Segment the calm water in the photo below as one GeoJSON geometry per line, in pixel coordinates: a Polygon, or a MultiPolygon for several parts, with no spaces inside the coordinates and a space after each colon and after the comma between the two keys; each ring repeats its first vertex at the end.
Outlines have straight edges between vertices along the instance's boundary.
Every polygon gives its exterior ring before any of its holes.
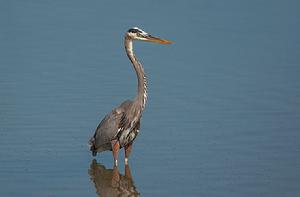
{"type": "Polygon", "coordinates": [[[299,24],[300,14],[298,1],[197,1],[133,1],[127,2],[105,1],[60,1],[1,1],[0,7],[0,196],[95,196],[99,195],[184,196],[277,196],[300,196],[300,29],[299,24]],[[123,41],[124,31],[133,26],[138,26],[154,35],[173,40],[175,44],[166,46],[140,42],[135,44],[136,53],[144,66],[149,79],[149,98],[143,118],[141,131],[134,145],[129,168],[123,165],[123,151],[119,169],[113,169],[111,152],[101,154],[94,161],[87,147],[87,141],[104,115],[125,99],[133,98],[136,90],[135,74],[124,52],[123,41]]]}

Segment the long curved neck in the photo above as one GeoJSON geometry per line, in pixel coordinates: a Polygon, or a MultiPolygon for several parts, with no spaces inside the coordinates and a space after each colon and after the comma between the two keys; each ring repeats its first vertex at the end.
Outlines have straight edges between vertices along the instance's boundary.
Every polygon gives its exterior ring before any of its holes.
{"type": "Polygon", "coordinates": [[[139,62],[136,57],[133,51],[133,40],[130,38],[126,36],[124,42],[127,55],[130,60],[131,61],[136,72],[138,83],[137,94],[135,98],[134,103],[142,108],[142,111],[145,107],[145,106],[147,99],[147,82],[143,67],[139,62]]]}

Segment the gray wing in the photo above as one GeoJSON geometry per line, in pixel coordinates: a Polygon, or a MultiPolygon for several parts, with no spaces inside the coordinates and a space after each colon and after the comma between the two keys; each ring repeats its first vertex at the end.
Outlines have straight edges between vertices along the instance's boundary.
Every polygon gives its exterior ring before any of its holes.
{"type": "Polygon", "coordinates": [[[111,140],[112,140],[117,137],[119,126],[121,122],[121,121],[124,117],[125,112],[130,106],[132,102],[128,100],[124,102],[118,107],[113,110],[108,114],[103,119],[98,126],[93,137],[90,140],[91,150],[93,153],[93,155],[96,155],[96,152],[103,152],[101,151],[111,150],[111,140]]]}

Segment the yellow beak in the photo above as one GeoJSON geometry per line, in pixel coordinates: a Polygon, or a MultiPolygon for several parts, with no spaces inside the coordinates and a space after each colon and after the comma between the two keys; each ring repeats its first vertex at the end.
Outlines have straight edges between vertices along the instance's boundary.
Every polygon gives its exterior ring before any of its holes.
{"type": "Polygon", "coordinates": [[[170,44],[173,42],[168,40],[167,40],[156,37],[149,35],[148,37],[147,35],[147,40],[145,41],[153,42],[161,44],[170,44]]]}

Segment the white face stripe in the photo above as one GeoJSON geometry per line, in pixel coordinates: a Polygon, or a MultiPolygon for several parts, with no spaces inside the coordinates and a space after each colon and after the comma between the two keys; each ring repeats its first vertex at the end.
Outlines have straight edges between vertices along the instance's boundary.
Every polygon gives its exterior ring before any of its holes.
{"type": "Polygon", "coordinates": [[[135,40],[139,40],[144,41],[148,39],[145,38],[143,38],[149,36],[149,34],[141,29],[137,27],[134,27],[132,28],[127,32],[127,35],[131,38],[135,40]],[[129,31],[132,30],[137,30],[138,32],[129,31]]]}
{"type": "Polygon", "coordinates": [[[133,27],[132,29],[135,29],[140,31],[141,32],[143,33],[141,34],[148,35],[148,33],[137,27],[133,27]]]}

